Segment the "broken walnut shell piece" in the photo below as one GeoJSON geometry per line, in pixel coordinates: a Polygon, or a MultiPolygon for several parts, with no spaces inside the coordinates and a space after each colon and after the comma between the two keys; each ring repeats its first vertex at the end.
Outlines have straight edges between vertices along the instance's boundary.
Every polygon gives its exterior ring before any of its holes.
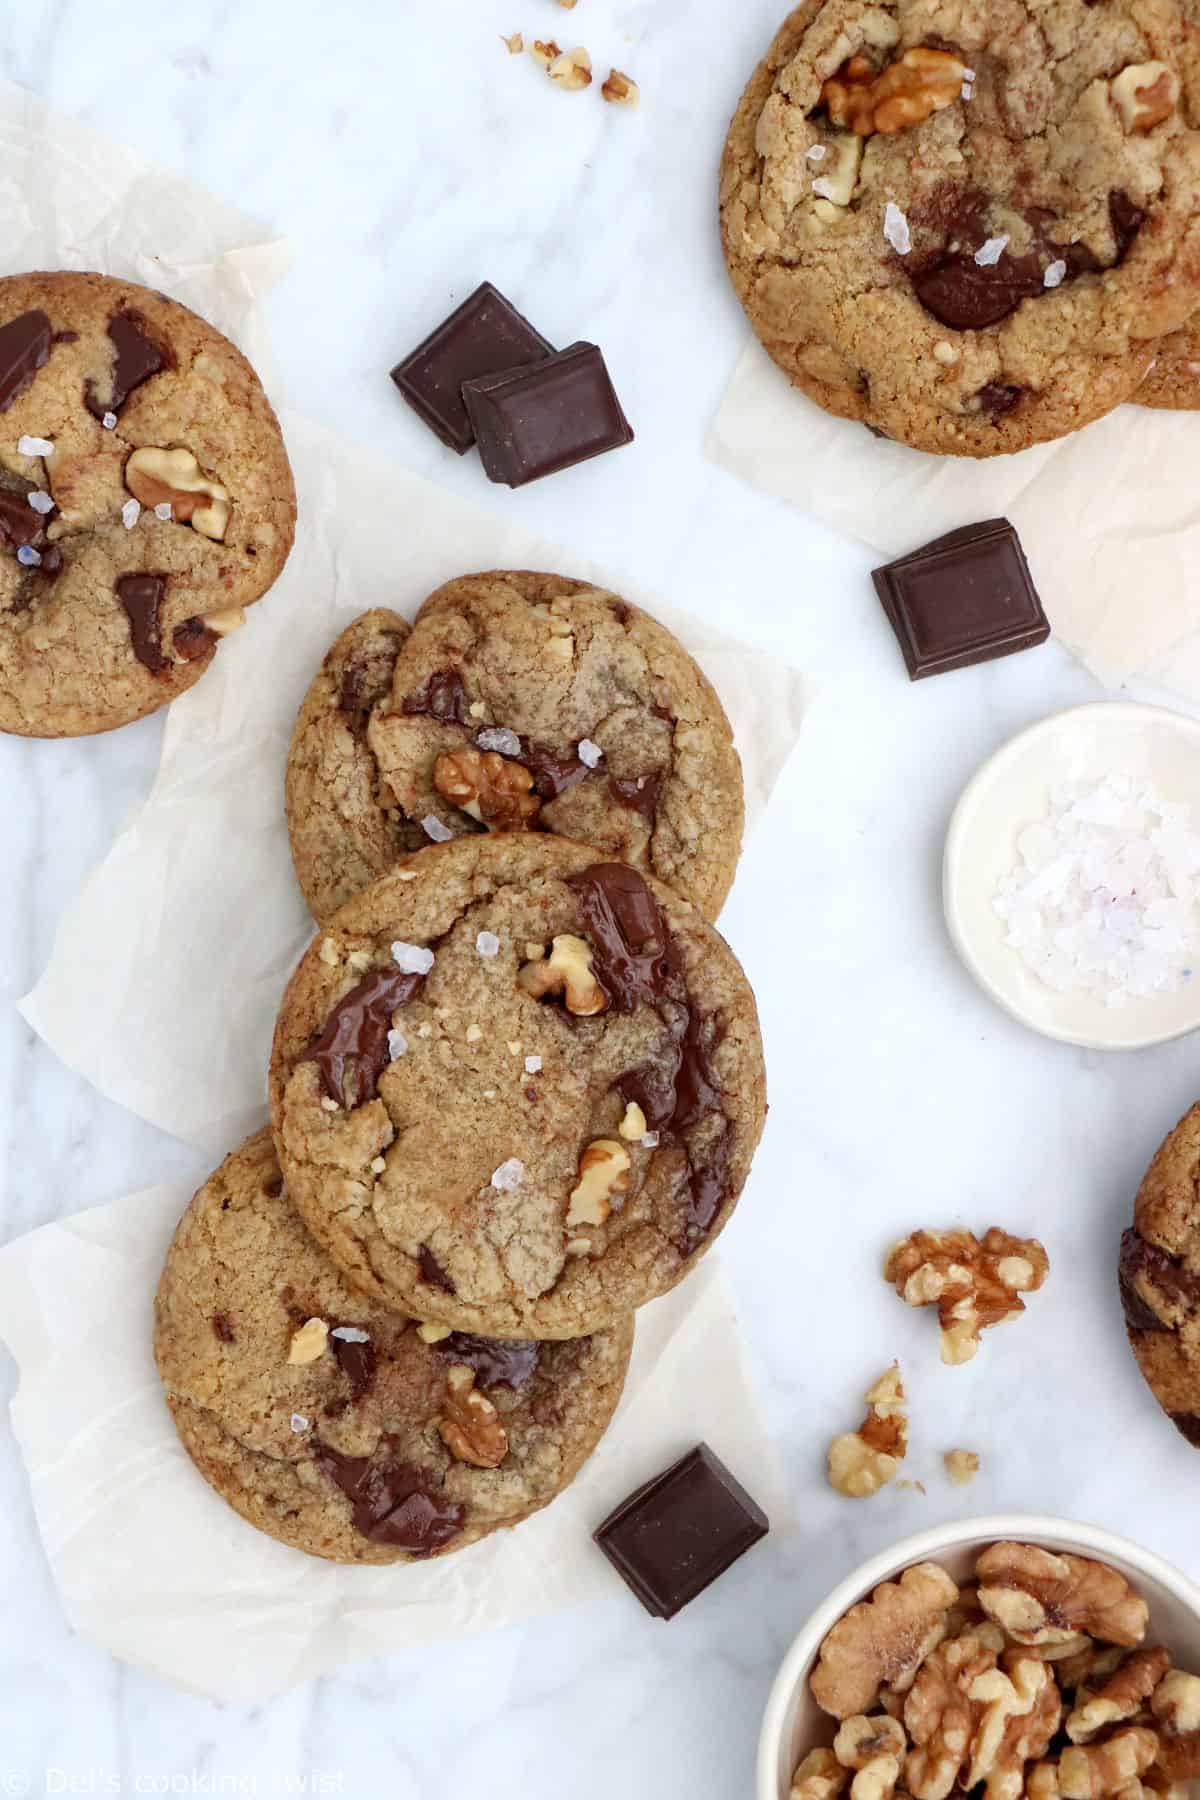
{"type": "Polygon", "coordinates": [[[981,1239],[968,1230],[917,1231],[892,1248],[885,1262],[884,1277],[910,1306],[937,1305],[941,1330],[941,1357],[947,1365],[958,1366],[974,1358],[984,1330],[1020,1316],[1025,1309],[1021,1295],[1041,1288],[1049,1274],[1049,1258],[1038,1239],[1021,1239],[993,1226],[981,1239]]]}
{"type": "Polygon", "coordinates": [[[577,1183],[569,1198],[565,1222],[568,1231],[573,1232],[582,1227],[603,1225],[611,1214],[613,1199],[622,1196],[627,1191],[631,1157],[625,1145],[613,1139],[596,1139],[586,1147],[579,1161],[577,1183]]]}
{"type": "Polygon", "coordinates": [[[1147,63],[1127,66],[1109,84],[1110,95],[1120,117],[1124,131],[1129,135],[1146,133],[1169,117],[1177,105],[1180,93],[1179,79],[1170,67],[1158,60],[1147,63]]]}
{"type": "Polygon", "coordinates": [[[435,763],[433,779],[436,790],[454,806],[486,826],[500,830],[520,829],[532,823],[540,810],[541,800],[533,793],[534,777],[525,766],[494,751],[482,752],[472,746],[438,755],[435,763]]]}
{"type": "Polygon", "coordinates": [[[899,1693],[907,1691],[926,1656],[945,1636],[945,1612],[958,1598],[958,1586],[937,1563],[913,1564],[897,1581],[880,1584],[866,1601],[856,1604],[834,1625],[824,1639],[810,1679],[810,1690],[821,1709],[838,1720],[866,1712],[875,1704],[884,1685],[899,1693]]]}
{"type": "Polygon", "coordinates": [[[1170,1670],[1170,1656],[1164,1647],[1157,1646],[1138,1649],[1122,1660],[1118,1667],[1097,1685],[1091,1685],[1081,1694],[1066,1721],[1065,1729],[1072,1743],[1078,1744],[1091,1742],[1104,1729],[1133,1720],[1170,1670]]]}
{"type": "Polygon", "coordinates": [[[859,54],[849,59],[836,74],[824,82],[819,99],[831,122],[864,137],[877,133],[889,136],[920,122],[960,99],[967,67],[950,52],[915,45],[877,73],[867,59],[859,54]]]}
{"type": "Polygon", "coordinates": [[[465,1365],[453,1364],[447,1373],[447,1392],[438,1426],[439,1433],[450,1454],[458,1460],[478,1468],[497,1468],[508,1453],[507,1435],[494,1404],[475,1387],[475,1370],[465,1365]]]}
{"type": "Polygon", "coordinates": [[[1148,1728],[1133,1726],[1118,1732],[1102,1742],[1085,1745],[1073,1745],[1063,1750],[1058,1765],[1059,1788],[1064,1800],[1104,1800],[1118,1793],[1149,1770],[1158,1755],[1159,1743],[1157,1734],[1148,1728]]]}
{"type": "Polygon", "coordinates": [[[592,972],[593,954],[591,947],[586,941],[572,934],[561,934],[553,939],[550,957],[530,960],[518,973],[518,983],[533,999],[542,999],[552,995],[562,995],[566,1010],[574,1016],[589,1017],[603,1012],[609,1006],[609,998],[592,972]]]}
{"type": "Polygon", "coordinates": [[[841,1435],[830,1444],[827,1454],[827,1471],[830,1485],[846,1498],[868,1499],[895,1479],[907,1449],[907,1418],[904,1410],[906,1399],[898,1363],[894,1363],[866,1395],[867,1415],[857,1431],[841,1435]]]}
{"type": "Polygon", "coordinates": [[[1068,1641],[1078,1633],[1132,1649],[1143,1641],[1148,1621],[1148,1607],[1121,1573],[1105,1564],[1067,1553],[1056,1554],[1036,1546],[1002,1541],[983,1550],[976,1564],[981,1607],[1019,1644],[1041,1646],[1068,1641]]]}
{"type": "Polygon", "coordinates": [[[164,448],[151,446],[134,450],[125,463],[124,479],[128,491],[146,508],[168,503],[177,522],[191,525],[198,533],[216,541],[224,541],[230,512],[230,497],[227,489],[213,477],[205,473],[191,451],[183,447],[164,448]]]}

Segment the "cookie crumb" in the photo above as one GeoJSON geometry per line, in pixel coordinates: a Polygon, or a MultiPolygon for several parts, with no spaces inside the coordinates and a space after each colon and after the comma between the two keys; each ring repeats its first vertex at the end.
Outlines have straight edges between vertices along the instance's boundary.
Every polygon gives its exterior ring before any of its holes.
{"type": "Polygon", "coordinates": [[[476,951],[482,958],[493,959],[498,955],[501,946],[499,937],[493,933],[485,930],[478,933],[476,940],[476,951]]]}
{"type": "Polygon", "coordinates": [[[397,870],[396,877],[399,881],[407,882],[415,881],[418,877],[417,872],[412,870],[397,870]]]}
{"type": "Polygon", "coordinates": [[[27,496],[27,502],[34,511],[45,516],[54,510],[55,502],[50,494],[41,490],[33,490],[27,496]]]}
{"type": "Polygon", "coordinates": [[[524,1162],[516,1158],[509,1158],[494,1171],[491,1180],[491,1186],[500,1192],[513,1192],[520,1186],[525,1174],[524,1162]]]}
{"type": "Polygon", "coordinates": [[[589,768],[596,769],[604,755],[603,749],[586,737],[578,743],[577,754],[579,761],[589,768]]]}
{"type": "Polygon", "coordinates": [[[444,843],[450,841],[454,834],[435,815],[427,815],[421,822],[422,828],[431,841],[438,843],[444,843]]]}
{"type": "Polygon", "coordinates": [[[476,1023],[471,1023],[466,1030],[465,1036],[468,1043],[475,1043],[480,1041],[484,1035],[481,1027],[476,1023]]]}
{"type": "Polygon", "coordinates": [[[394,941],[391,947],[393,959],[398,967],[403,973],[427,975],[433,967],[435,959],[433,952],[426,948],[401,941],[394,941]]]}
{"type": "Polygon", "coordinates": [[[911,249],[911,234],[906,216],[894,201],[888,201],[884,211],[883,234],[885,239],[899,255],[907,255],[911,249]]]}
{"type": "Polygon", "coordinates": [[[532,1054],[525,1057],[524,1062],[524,1068],[526,1073],[531,1075],[541,1072],[543,1065],[541,1055],[532,1054]]]}
{"type": "Polygon", "coordinates": [[[127,530],[132,530],[136,525],[141,513],[140,503],[135,498],[131,498],[123,504],[121,511],[122,522],[127,530]]]}
{"type": "Polygon", "coordinates": [[[337,1101],[328,1096],[323,1096],[321,1100],[321,1105],[324,1110],[331,1113],[336,1113],[340,1110],[337,1101]]]}
{"type": "Polygon", "coordinates": [[[408,1047],[407,1040],[402,1032],[398,1029],[392,1028],[388,1034],[388,1045],[389,1057],[392,1062],[399,1060],[406,1052],[408,1047]]]}
{"type": "Polygon", "coordinates": [[[18,454],[29,457],[45,457],[52,454],[55,447],[52,441],[44,438],[27,434],[23,434],[19,439],[17,445],[18,454]]]}
{"type": "Polygon", "coordinates": [[[333,940],[327,937],[322,939],[319,951],[320,960],[330,966],[336,966],[339,960],[338,948],[333,940]]]}

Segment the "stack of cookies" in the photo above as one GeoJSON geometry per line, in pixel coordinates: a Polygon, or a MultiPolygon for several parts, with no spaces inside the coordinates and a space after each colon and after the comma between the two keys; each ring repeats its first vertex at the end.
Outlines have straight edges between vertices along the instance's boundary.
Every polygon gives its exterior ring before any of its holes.
{"type": "Polygon", "coordinates": [[[347,1562],[406,1561],[456,1549],[545,1506],[574,1476],[603,1433],[621,1394],[637,1308],[681,1282],[730,1218],[746,1179],[766,1113],[762,1049],[753,995],[734,956],[711,924],[735,874],[742,832],[742,772],[715,692],[670,632],[613,594],[560,576],[506,572],[454,580],[424,603],[414,624],[380,610],[357,619],[330,650],[300,710],[288,761],[286,803],[297,877],[320,927],[282,997],[270,1072],[271,1127],[238,1148],[193,1199],[168,1256],[157,1303],[156,1357],[182,1441],[207,1480],[252,1524],[298,1549],[347,1562]]]}
{"type": "Polygon", "coordinates": [[[985,458],[1062,437],[1128,400],[1159,407],[1200,407],[1200,39],[1192,0],[1059,0],[1051,7],[1032,0],[804,0],[784,22],[745,92],[730,130],[722,166],[721,219],[727,265],[755,332],[794,384],[828,410],[924,451],[985,458]]]}

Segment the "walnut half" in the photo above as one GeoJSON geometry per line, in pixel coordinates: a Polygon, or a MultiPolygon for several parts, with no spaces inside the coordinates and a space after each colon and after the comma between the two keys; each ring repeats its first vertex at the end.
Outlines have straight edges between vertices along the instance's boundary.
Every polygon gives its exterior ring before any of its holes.
{"type": "Polygon", "coordinates": [[[974,1357],[984,1329],[1015,1318],[1025,1310],[1021,1295],[1041,1288],[1050,1270],[1044,1247],[1036,1239],[1021,1240],[995,1227],[980,1239],[965,1229],[943,1232],[920,1230],[893,1248],[885,1262],[884,1277],[910,1306],[937,1305],[942,1332],[941,1360],[954,1366],[974,1357]]]}
{"type": "Polygon", "coordinates": [[[1081,1634],[1106,1642],[1132,1648],[1143,1640],[1148,1620],[1147,1604],[1120,1573],[1106,1564],[1069,1554],[1059,1555],[1032,1545],[1001,1542],[982,1552],[977,1563],[980,1606],[1020,1644],[1039,1646],[1068,1641],[1081,1634]]]}
{"type": "Polygon", "coordinates": [[[437,792],[457,808],[484,825],[500,830],[516,830],[531,824],[540,810],[540,799],[532,793],[533,777],[523,764],[506,758],[494,751],[483,752],[472,746],[460,750],[439,754],[434,765],[433,781],[437,792]]]}
{"type": "Polygon", "coordinates": [[[877,132],[888,136],[918,123],[959,100],[967,73],[965,65],[949,52],[917,45],[906,51],[895,61],[877,73],[866,58],[857,54],[823,84],[820,100],[833,124],[848,128],[861,138],[877,132]]]}
{"type": "Polygon", "coordinates": [[[507,1435],[494,1404],[475,1388],[475,1373],[470,1367],[455,1364],[448,1372],[446,1396],[438,1426],[439,1434],[453,1457],[474,1467],[495,1469],[509,1452],[507,1435]]]}
{"type": "Polygon", "coordinates": [[[926,1656],[946,1635],[946,1611],[958,1598],[958,1586],[940,1565],[922,1562],[904,1571],[897,1581],[879,1585],[869,1599],[852,1607],[825,1637],[809,1683],[814,1698],[823,1710],[839,1720],[868,1711],[878,1700],[884,1685],[897,1693],[906,1693],[926,1656]]]}

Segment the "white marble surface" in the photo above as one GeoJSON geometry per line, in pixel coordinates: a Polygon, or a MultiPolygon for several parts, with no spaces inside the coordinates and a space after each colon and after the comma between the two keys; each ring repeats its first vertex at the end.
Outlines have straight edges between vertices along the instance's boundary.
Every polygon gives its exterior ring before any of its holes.
{"type": "MultiPolygon", "coordinates": [[[[290,397],[327,423],[607,561],[614,587],[635,578],[809,671],[815,689],[809,726],[766,828],[750,848],[724,924],[759,987],[772,1083],[773,1115],[751,1190],[724,1244],[747,1344],[801,1516],[670,1627],[645,1618],[621,1588],[596,1611],[348,1670],[258,1709],[215,1708],[116,1665],[67,1630],[40,1555],[19,1460],[1,1422],[4,1630],[0,1643],[0,1792],[330,1792],[409,1799],[482,1791],[499,1800],[744,1796],[761,1703],[782,1649],[813,1603],[863,1555],[940,1518],[1004,1507],[1072,1513],[1134,1536],[1200,1577],[1193,1494],[1200,1464],[1150,1403],[1124,1344],[1113,1276],[1115,1244],[1143,1163],[1200,1084],[1192,1041],[1119,1059],[1054,1046],[1029,1035],[992,1008],[955,964],[940,920],[938,855],[952,800],[979,760],[1020,725],[1101,692],[1057,647],[910,688],[866,577],[868,557],[705,464],[701,438],[744,337],[721,267],[713,218],[714,172],[725,122],[779,9],[778,1],[583,0],[570,16],[543,0],[268,0],[135,10],[121,0],[30,0],[5,14],[0,71],[252,213],[292,241],[296,268],[269,308],[280,378],[290,397]],[[486,275],[524,304],[552,339],[598,338],[639,435],[635,448],[520,495],[487,489],[477,466],[440,450],[396,400],[385,370],[448,306],[486,275]],[[941,1369],[931,1319],[905,1311],[877,1277],[878,1253],[901,1228],[960,1220],[1038,1230],[1056,1270],[1024,1323],[995,1334],[969,1369],[941,1369]],[[898,1354],[914,1394],[911,1473],[928,1486],[853,1508],[823,1488],[820,1457],[828,1436],[855,1423],[860,1391],[898,1354]],[[632,117],[551,89],[495,40],[514,29],[587,45],[643,82],[644,104],[632,117]],[[983,1452],[985,1474],[965,1496],[943,1481],[939,1453],[960,1442],[983,1452]]],[[[198,1156],[104,1103],[33,1041],[11,1006],[43,966],[60,909],[151,782],[160,728],[152,721],[102,741],[0,746],[6,849],[0,936],[0,1089],[4,1136],[0,1226],[5,1236],[166,1177],[204,1173],[198,1156]]],[[[422,521],[397,519],[397,581],[403,593],[404,541],[422,521]]]]}

